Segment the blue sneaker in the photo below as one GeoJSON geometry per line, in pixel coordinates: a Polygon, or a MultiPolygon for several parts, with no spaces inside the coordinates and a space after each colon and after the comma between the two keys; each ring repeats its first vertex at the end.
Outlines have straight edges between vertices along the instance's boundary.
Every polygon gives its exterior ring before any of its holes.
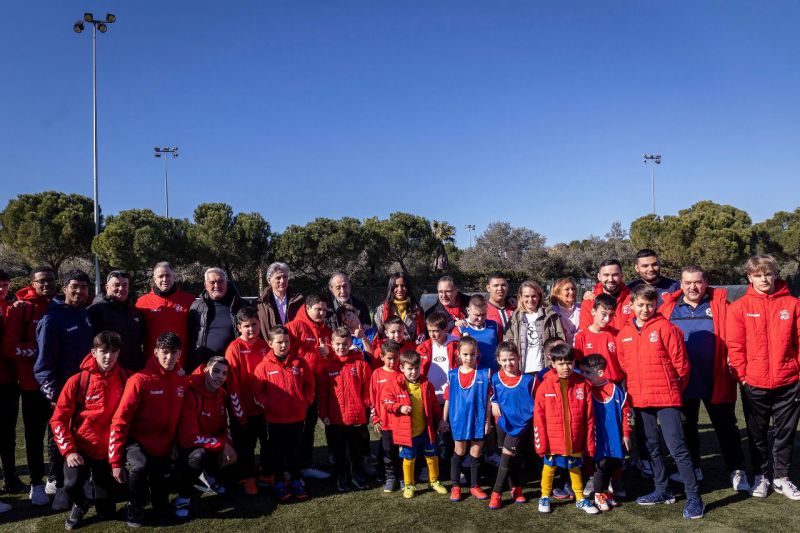
{"type": "Polygon", "coordinates": [[[386,493],[391,493],[396,491],[397,489],[397,483],[396,479],[392,478],[387,478],[384,483],[383,488],[383,492],[386,493]]]}
{"type": "Polygon", "coordinates": [[[582,510],[591,515],[597,514],[601,511],[587,498],[585,498],[575,503],[576,507],[582,510]]]}
{"type": "Polygon", "coordinates": [[[302,479],[292,480],[290,491],[292,496],[299,501],[303,501],[308,499],[308,495],[306,491],[304,483],[302,479]]]}
{"type": "Polygon", "coordinates": [[[548,497],[541,497],[538,502],[538,511],[541,513],[551,513],[551,499],[548,497]]]}
{"type": "Polygon", "coordinates": [[[672,504],[676,502],[675,498],[672,494],[665,492],[660,492],[654,491],[654,492],[640,497],[636,499],[636,504],[647,506],[647,505],[668,504],[672,504]]]}
{"type": "Polygon", "coordinates": [[[691,498],[687,499],[683,512],[683,517],[687,519],[696,519],[703,518],[704,514],[704,505],[701,499],[699,498],[691,498]]]}
{"type": "Polygon", "coordinates": [[[279,501],[283,502],[288,501],[291,497],[291,493],[289,488],[284,481],[280,481],[274,485],[273,489],[275,496],[279,501]]]}

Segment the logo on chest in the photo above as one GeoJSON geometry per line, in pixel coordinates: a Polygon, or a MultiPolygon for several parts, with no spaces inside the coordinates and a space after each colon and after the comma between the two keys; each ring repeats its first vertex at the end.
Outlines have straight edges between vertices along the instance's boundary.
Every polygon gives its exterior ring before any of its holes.
{"type": "Polygon", "coordinates": [[[186,308],[179,304],[177,304],[174,306],[174,310],[179,313],[185,312],[184,311],[185,309],[186,308]]]}
{"type": "Polygon", "coordinates": [[[789,320],[790,316],[789,311],[784,309],[779,312],[779,316],[780,320],[789,320]]]}
{"type": "Polygon", "coordinates": [[[185,393],[184,387],[182,386],[178,386],[176,390],[176,394],[178,398],[183,398],[185,393]]]}
{"type": "Polygon", "coordinates": [[[357,377],[358,372],[356,367],[352,367],[350,370],[350,375],[355,377],[356,375],[357,377]]]}
{"type": "Polygon", "coordinates": [[[713,313],[711,308],[710,307],[705,310],[705,312],[706,316],[712,318],[713,318],[713,313]]]}
{"type": "Polygon", "coordinates": [[[654,331],[652,331],[649,335],[648,340],[649,338],[649,342],[654,343],[658,342],[659,338],[658,332],[654,331]]]}
{"type": "Polygon", "coordinates": [[[580,388],[579,388],[575,390],[575,398],[578,400],[584,400],[585,396],[584,389],[580,388]]]}
{"type": "Polygon", "coordinates": [[[630,305],[624,305],[622,309],[623,314],[627,315],[631,314],[631,309],[630,305]]]}
{"type": "Polygon", "coordinates": [[[202,411],[201,412],[201,416],[210,417],[212,416],[210,412],[202,411]]]}
{"type": "Polygon", "coordinates": [[[608,350],[610,353],[614,353],[616,349],[616,344],[613,342],[608,342],[607,345],[608,350]]]}

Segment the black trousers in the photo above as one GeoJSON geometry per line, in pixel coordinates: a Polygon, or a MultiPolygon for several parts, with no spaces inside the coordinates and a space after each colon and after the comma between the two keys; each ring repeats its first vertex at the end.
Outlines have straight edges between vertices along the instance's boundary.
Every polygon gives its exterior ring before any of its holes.
{"type": "Polygon", "coordinates": [[[345,478],[349,475],[351,465],[353,473],[363,476],[364,474],[362,462],[362,440],[367,428],[366,424],[358,425],[334,425],[329,425],[327,434],[330,440],[329,446],[334,456],[336,473],[338,478],[345,478]]]}
{"type": "Polygon", "coordinates": [[[94,495],[95,507],[99,516],[105,519],[113,517],[115,510],[115,503],[113,497],[113,488],[116,482],[113,478],[108,460],[96,460],[83,455],[84,464],[76,467],[70,467],[64,464],[64,488],[71,501],[84,509],[87,504],[84,487],[91,473],[94,495]]]}
{"type": "Polygon", "coordinates": [[[666,492],[668,481],[664,463],[661,455],[659,427],[669,451],[673,458],[684,483],[685,491],[687,498],[695,498],[699,496],[699,488],[692,465],[691,457],[686,444],[683,432],[682,413],[678,407],[650,407],[637,409],[643,424],[643,428],[646,438],[646,443],[652,463],[656,492],[666,492]]]}
{"type": "Polygon", "coordinates": [[[750,442],[751,464],[755,474],[769,477],[773,473],[775,479],[788,476],[794,440],[800,415],[800,381],[796,383],[774,389],[763,389],[746,385],[742,387],[742,396],[747,428],[748,438],[750,442]],[[772,470],[770,466],[770,457],[768,441],[769,424],[773,419],[773,431],[772,470]]]}
{"type": "MultiPolygon", "coordinates": [[[[48,428],[48,423],[52,413],[50,403],[40,391],[22,391],[21,394],[27,464],[30,472],[31,485],[42,485],[45,475],[44,454],[44,438],[48,428]]],[[[53,451],[59,456],[61,455],[54,445],[51,448],[52,437],[48,435],[48,446],[50,450],[51,466],[55,458],[53,451]]]]}
{"type": "Polygon", "coordinates": [[[397,476],[399,457],[399,450],[393,441],[393,435],[391,430],[381,430],[379,453],[382,469],[386,480],[395,480],[397,476]]]}
{"type": "Polygon", "coordinates": [[[315,436],[315,432],[318,419],[318,408],[316,399],[308,408],[304,425],[301,453],[301,458],[302,468],[307,468],[313,466],[313,455],[315,436]]]}
{"type": "Polygon", "coordinates": [[[269,433],[271,474],[275,475],[275,480],[282,480],[284,470],[288,472],[292,480],[301,480],[301,449],[304,433],[304,420],[293,423],[269,423],[269,433]]]}
{"type": "Polygon", "coordinates": [[[16,461],[15,457],[16,443],[16,430],[18,418],[20,393],[18,384],[14,383],[0,385],[0,462],[2,465],[4,477],[7,482],[11,479],[17,477],[16,461]]]}
{"type": "Polygon", "coordinates": [[[266,456],[267,458],[268,436],[267,425],[262,415],[248,417],[244,427],[235,420],[231,423],[231,429],[234,446],[238,457],[237,462],[240,479],[255,478],[258,474],[255,462],[255,452],[256,444],[260,442],[261,450],[259,461],[260,470],[265,476],[267,472],[266,456]]]}
{"type": "Polygon", "coordinates": [[[149,498],[155,510],[167,510],[169,498],[169,487],[167,481],[167,476],[172,462],[169,457],[156,457],[149,454],[136,442],[129,442],[126,448],[126,457],[129,467],[128,486],[132,502],[140,506],[145,506],[149,498]]]}
{"type": "Polygon", "coordinates": [[[729,472],[736,470],[744,470],[745,466],[735,411],[735,403],[712,404],[710,398],[697,399],[693,398],[684,398],[682,406],[684,434],[687,446],[691,455],[693,466],[699,468],[701,456],[698,422],[701,401],[705,407],[715,432],[725,464],[729,472]]]}
{"type": "Polygon", "coordinates": [[[594,461],[595,471],[593,475],[593,486],[595,493],[604,493],[608,492],[610,482],[614,473],[622,468],[623,460],[619,458],[606,457],[598,461],[594,461]]]}
{"type": "Polygon", "coordinates": [[[183,498],[190,498],[194,483],[203,471],[215,476],[219,469],[220,452],[208,450],[204,448],[197,448],[188,450],[181,450],[179,457],[179,466],[178,470],[179,476],[179,496],[183,498]]]}

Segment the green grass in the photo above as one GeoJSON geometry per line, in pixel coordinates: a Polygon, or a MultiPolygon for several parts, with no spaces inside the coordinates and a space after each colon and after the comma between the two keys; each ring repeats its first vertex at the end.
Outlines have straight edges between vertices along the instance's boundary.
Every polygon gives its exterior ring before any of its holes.
{"type": "MultiPolygon", "coordinates": [[[[800,530],[800,502],[792,502],[780,495],[773,494],[762,500],[736,494],[729,488],[727,474],[718,451],[715,435],[703,411],[701,434],[705,480],[701,490],[707,509],[705,519],[690,521],[682,519],[683,496],[673,505],[641,508],[629,499],[614,511],[598,516],[588,516],[570,504],[555,505],[553,514],[540,516],[533,501],[526,505],[507,504],[499,511],[488,511],[487,503],[468,498],[457,504],[428,490],[421,490],[413,500],[404,500],[400,493],[384,494],[379,488],[340,495],[333,493],[333,482],[308,482],[310,501],[277,506],[265,493],[253,498],[238,494],[224,497],[194,497],[193,502],[193,518],[189,523],[164,522],[157,525],[176,531],[305,531],[481,531],[539,529],[570,531],[582,530],[632,533],[667,528],[673,531],[772,531],[777,533],[800,530]]],[[[0,531],[62,531],[66,514],[29,506],[27,495],[4,496],[3,500],[14,505],[14,510],[0,516],[0,531]]],[[[80,531],[125,531],[124,522],[96,522],[94,512],[90,510],[80,531]]],[[[629,495],[636,496],[652,489],[652,485],[641,479],[635,471],[627,471],[624,478],[629,495]]],[[[317,433],[318,443],[317,454],[320,461],[327,456],[320,426],[317,433]]],[[[526,484],[525,493],[531,499],[538,497],[538,481],[526,484]]],[[[24,453],[20,441],[19,460],[20,469],[24,474],[24,453]]],[[[487,477],[482,484],[486,489],[494,480],[487,477]]],[[[793,468],[794,479],[799,479],[800,469],[793,468]]],[[[742,428],[743,445],[747,451],[742,428]]],[[[739,421],[744,421],[739,409],[739,421]]]]}

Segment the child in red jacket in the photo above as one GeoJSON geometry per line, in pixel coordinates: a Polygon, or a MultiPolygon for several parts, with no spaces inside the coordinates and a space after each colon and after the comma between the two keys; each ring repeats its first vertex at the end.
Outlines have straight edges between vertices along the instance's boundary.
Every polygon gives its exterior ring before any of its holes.
{"type": "Polygon", "coordinates": [[[317,378],[319,415],[326,427],[331,451],[334,457],[337,479],[337,490],[345,493],[348,489],[348,481],[358,490],[366,487],[363,464],[363,439],[367,429],[367,410],[370,404],[369,395],[371,372],[361,353],[351,349],[351,336],[347,328],[340,327],[333,331],[332,340],[334,355],[326,359],[318,368],[317,378]]]}
{"type": "Polygon", "coordinates": [[[228,377],[229,363],[223,356],[212,356],[204,366],[199,366],[188,379],[188,390],[183,402],[178,434],[179,454],[179,491],[175,503],[175,513],[178,518],[184,519],[189,517],[190,497],[194,486],[208,493],[223,494],[226,490],[215,481],[218,470],[234,463],[237,457],[228,428],[227,415],[227,395],[223,387],[228,377]]]}
{"type": "Polygon", "coordinates": [[[386,386],[399,375],[397,369],[399,364],[400,346],[396,341],[388,340],[381,345],[381,357],[385,365],[373,371],[370,383],[370,393],[371,415],[373,426],[380,437],[379,460],[383,467],[385,481],[383,490],[387,493],[394,492],[397,488],[396,466],[398,455],[398,450],[394,444],[390,422],[390,417],[384,405],[381,401],[381,395],[386,386]]]}
{"type": "Polygon", "coordinates": [[[428,338],[417,346],[416,351],[421,355],[421,372],[434,387],[440,405],[444,405],[444,390],[447,384],[449,371],[459,366],[458,359],[458,337],[450,334],[447,329],[449,316],[442,312],[434,312],[425,318],[428,338]]]}
{"type": "Polygon", "coordinates": [[[636,411],[637,423],[641,422],[651,460],[655,485],[655,492],[636,498],[639,505],[674,504],[675,498],[667,489],[667,478],[659,443],[661,433],[674,460],[684,484],[687,499],[683,514],[685,518],[702,518],[704,506],[699,494],[698,484],[684,435],[681,412],[682,394],[688,383],[690,368],[682,331],[657,312],[658,292],[649,285],[641,284],[632,290],[633,321],[622,328],[617,338],[618,356],[621,367],[628,377],[626,382],[632,405],[636,411]]]}
{"type": "Polygon", "coordinates": [[[592,322],[587,328],[579,330],[576,335],[574,341],[575,357],[579,362],[586,356],[590,354],[601,354],[607,362],[605,378],[617,384],[621,383],[624,378],[624,374],[620,368],[616,352],[616,336],[618,331],[610,325],[614,319],[616,307],[616,299],[612,296],[604,293],[596,296],[591,310],[592,322]]]}
{"type": "Polygon", "coordinates": [[[169,490],[166,478],[171,462],[171,456],[176,439],[176,433],[186,388],[186,378],[179,373],[177,363],[181,354],[181,340],[175,333],[167,332],[158,337],[153,357],[148,360],[145,369],[128,379],[119,405],[112,418],[109,441],[109,461],[112,467],[112,475],[120,483],[127,482],[130,493],[130,499],[127,506],[127,522],[130,527],[140,527],[144,518],[144,506],[149,499],[155,510],[165,514],[168,509],[169,490]],[[129,474],[124,467],[126,460],[130,468],[129,474]]]}
{"type": "Polygon", "coordinates": [[[436,440],[437,432],[442,430],[442,411],[437,400],[433,387],[421,373],[421,359],[418,353],[408,350],[399,355],[401,376],[394,376],[381,393],[381,402],[385,407],[392,430],[393,443],[400,446],[400,456],[403,460],[404,498],[413,498],[416,490],[414,475],[415,460],[419,454],[424,455],[428,468],[430,488],[440,494],[447,494],[448,490],[439,481],[439,467],[436,440]]]}
{"type": "Polygon", "coordinates": [[[557,467],[568,469],[577,507],[589,514],[598,514],[598,510],[589,499],[584,497],[581,470],[583,453],[593,456],[595,449],[593,409],[591,398],[591,384],[574,371],[574,350],[565,344],[560,344],[553,347],[550,353],[551,371],[545,374],[535,393],[533,427],[535,450],[544,460],[541,484],[542,496],[539,501],[538,512],[547,513],[551,511],[550,497],[557,467]]]}
{"type": "Polygon", "coordinates": [[[382,344],[390,340],[397,342],[401,347],[401,351],[410,350],[415,350],[416,344],[407,337],[407,329],[403,321],[400,317],[395,315],[386,319],[383,325],[385,338],[376,337],[373,343],[373,358],[371,368],[373,370],[382,366],[381,352],[382,352],[382,344]]]}
{"type": "Polygon", "coordinates": [[[116,364],[121,346],[120,336],[116,332],[103,331],[94,338],[92,351],[81,364],[81,371],[68,379],[58,399],[50,424],[58,449],[65,458],[64,471],[64,489],[74,505],[65,523],[65,529],[72,529],[80,523],[89,506],[84,493],[84,485],[91,475],[95,496],[94,501],[97,514],[103,519],[111,519],[116,507],[110,493],[114,485],[108,460],[108,442],[111,418],[121,399],[128,373],[116,364]]]}
{"type": "Polygon", "coordinates": [[[237,468],[239,481],[247,495],[254,495],[258,493],[257,479],[258,474],[255,462],[255,445],[260,442],[262,451],[260,459],[261,482],[268,485],[274,483],[274,478],[268,474],[266,461],[267,441],[267,431],[261,408],[256,404],[254,399],[258,384],[254,374],[257,367],[267,357],[269,347],[265,340],[260,337],[260,323],[257,310],[250,307],[243,307],[237,314],[237,329],[240,335],[227,347],[225,357],[230,366],[228,387],[233,418],[231,426],[233,440],[239,459],[237,468]]]}
{"type": "Polygon", "coordinates": [[[269,428],[269,435],[271,466],[271,474],[276,478],[275,492],[279,501],[287,501],[293,497],[300,501],[308,498],[301,475],[301,450],[306,413],[315,398],[315,380],[307,363],[293,348],[288,329],[279,325],[269,331],[269,344],[271,351],[256,369],[255,374],[257,384],[255,401],[264,409],[264,416],[269,428]],[[283,478],[284,471],[289,473],[288,485],[283,478]]]}

